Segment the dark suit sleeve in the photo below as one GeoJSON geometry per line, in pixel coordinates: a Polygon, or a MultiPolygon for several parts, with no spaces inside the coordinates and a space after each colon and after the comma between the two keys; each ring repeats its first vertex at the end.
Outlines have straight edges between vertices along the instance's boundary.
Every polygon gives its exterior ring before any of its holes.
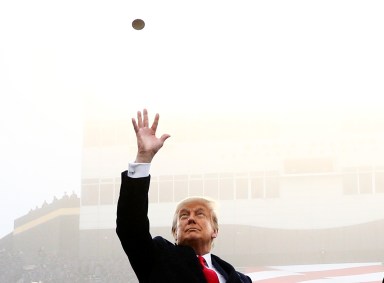
{"type": "Polygon", "coordinates": [[[140,282],[147,282],[148,271],[153,266],[154,258],[154,248],[151,234],[150,233],[150,226],[148,216],[148,194],[150,182],[150,176],[142,178],[131,178],[127,176],[127,170],[121,174],[122,182],[121,180],[120,194],[117,207],[116,232],[121,242],[123,248],[128,257],[132,267],[136,274],[140,282]]]}

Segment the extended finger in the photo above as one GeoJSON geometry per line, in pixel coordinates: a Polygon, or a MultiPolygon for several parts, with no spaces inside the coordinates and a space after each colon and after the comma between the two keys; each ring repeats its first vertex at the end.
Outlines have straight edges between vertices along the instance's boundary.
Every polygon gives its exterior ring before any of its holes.
{"type": "Polygon", "coordinates": [[[158,112],[155,116],[153,123],[151,127],[151,129],[155,132],[156,132],[159,120],[159,115],[158,112]]]}
{"type": "Polygon", "coordinates": [[[143,113],[144,117],[143,122],[144,124],[143,125],[144,127],[148,127],[148,114],[147,109],[143,109],[143,113]]]}
{"type": "Polygon", "coordinates": [[[137,133],[139,129],[136,121],[135,118],[132,118],[132,122],[135,132],[137,133]]]}
{"type": "Polygon", "coordinates": [[[142,115],[141,111],[138,111],[137,114],[137,119],[138,127],[141,128],[143,126],[142,115]]]}

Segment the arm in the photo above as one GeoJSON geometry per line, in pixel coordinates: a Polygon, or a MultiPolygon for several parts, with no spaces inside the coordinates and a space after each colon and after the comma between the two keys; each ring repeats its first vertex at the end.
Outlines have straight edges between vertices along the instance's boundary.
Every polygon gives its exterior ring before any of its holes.
{"type": "MultiPolygon", "coordinates": [[[[152,238],[149,231],[150,226],[148,216],[148,193],[150,182],[150,176],[140,176],[137,178],[132,178],[128,176],[127,171],[122,173],[122,180],[117,208],[116,231],[124,250],[128,256],[131,264],[139,280],[144,282],[155,256],[153,248],[152,238]]],[[[152,127],[148,128],[148,112],[144,109],[142,117],[141,111],[137,113],[137,121],[132,118],[133,127],[136,133],[138,150],[135,163],[150,163],[155,155],[162,146],[169,135],[165,134],[160,138],[156,138],[156,131],[160,115],[156,114],[152,127]]]]}
{"type": "Polygon", "coordinates": [[[154,260],[154,253],[152,237],[149,231],[149,220],[147,216],[148,208],[148,194],[150,180],[150,176],[139,178],[129,178],[126,170],[121,175],[121,182],[120,193],[117,207],[116,232],[120,240],[122,246],[129,259],[130,263],[140,282],[146,282],[145,277],[149,274],[146,274],[146,270],[149,270],[154,260]]]}

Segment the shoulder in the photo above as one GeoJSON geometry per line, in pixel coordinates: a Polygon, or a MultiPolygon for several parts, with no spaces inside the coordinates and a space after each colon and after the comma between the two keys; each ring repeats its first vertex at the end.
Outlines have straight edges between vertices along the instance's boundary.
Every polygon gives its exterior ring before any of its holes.
{"type": "Polygon", "coordinates": [[[166,239],[161,236],[155,236],[153,239],[153,241],[156,245],[166,247],[174,247],[175,245],[166,239]]]}
{"type": "Polygon", "coordinates": [[[171,242],[165,238],[161,236],[156,236],[153,238],[153,242],[157,249],[162,249],[170,251],[173,251],[184,255],[191,254],[195,256],[195,254],[192,248],[188,246],[180,246],[175,244],[171,242]]]}

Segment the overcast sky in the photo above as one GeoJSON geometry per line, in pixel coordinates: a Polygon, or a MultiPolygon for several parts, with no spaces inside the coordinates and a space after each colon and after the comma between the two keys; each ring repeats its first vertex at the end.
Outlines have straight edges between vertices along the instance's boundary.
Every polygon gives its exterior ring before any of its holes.
{"type": "Polygon", "coordinates": [[[300,110],[309,117],[326,118],[345,115],[380,115],[380,99],[383,95],[384,51],[384,5],[382,1],[227,1],[99,1],[78,0],[60,1],[13,1],[8,0],[0,2],[0,157],[0,208],[0,238],[13,230],[13,220],[46,201],[51,202],[54,196],[59,198],[66,192],[80,193],[82,130],[82,122],[91,115],[104,115],[104,119],[118,115],[129,120],[137,110],[147,107],[150,111],[164,113],[166,117],[196,117],[230,115],[245,120],[256,113],[279,117],[282,121],[300,110]],[[146,23],[145,29],[139,31],[132,28],[130,23],[136,18],[142,18],[146,23]],[[104,113],[100,110],[106,103],[114,111],[104,113]]]}

